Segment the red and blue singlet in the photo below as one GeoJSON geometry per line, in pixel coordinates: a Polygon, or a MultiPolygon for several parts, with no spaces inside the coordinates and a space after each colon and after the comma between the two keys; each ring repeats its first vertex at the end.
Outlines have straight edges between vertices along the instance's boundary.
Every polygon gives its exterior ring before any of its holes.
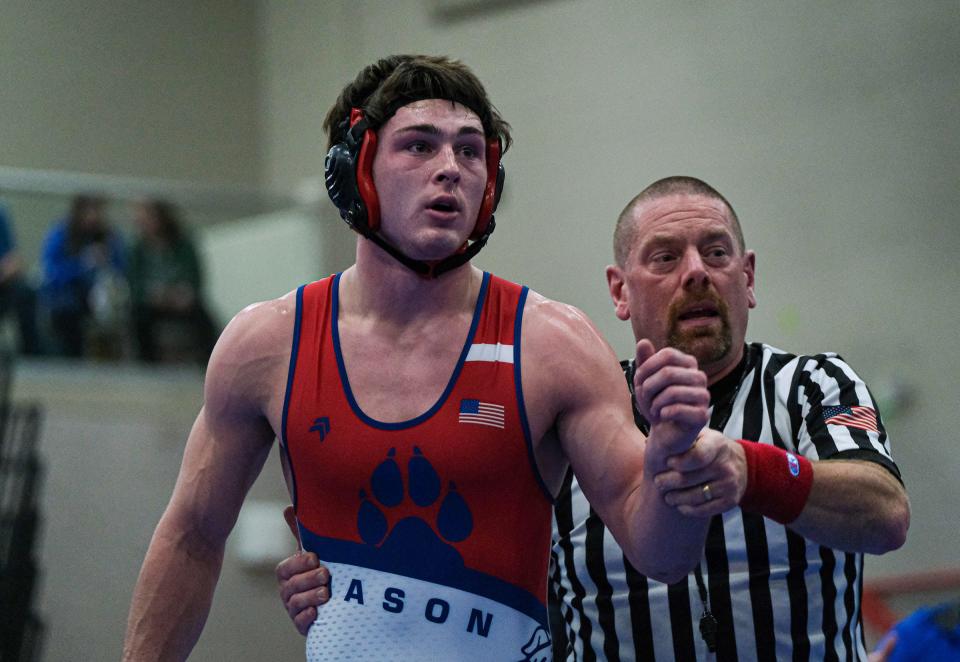
{"type": "Polygon", "coordinates": [[[457,364],[441,397],[426,413],[405,422],[383,423],[362,412],[352,393],[340,349],[338,326],[338,275],[301,287],[297,293],[296,321],[282,425],[282,441],[291,469],[294,501],[304,548],[315,553],[331,570],[331,599],[320,610],[307,638],[307,659],[391,659],[524,660],[549,655],[545,598],[551,527],[551,500],[534,463],[520,380],[520,330],[527,289],[485,273],[470,328],[457,364]]]}

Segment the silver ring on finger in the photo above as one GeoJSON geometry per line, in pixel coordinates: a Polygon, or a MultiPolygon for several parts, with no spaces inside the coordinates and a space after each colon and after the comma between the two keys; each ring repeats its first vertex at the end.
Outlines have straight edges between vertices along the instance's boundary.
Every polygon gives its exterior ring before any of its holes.
{"type": "Polygon", "coordinates": [[[710,487],[709,483],[704,483],[701,488],[705,503],[711,501],[713,498],[710,487]]]}

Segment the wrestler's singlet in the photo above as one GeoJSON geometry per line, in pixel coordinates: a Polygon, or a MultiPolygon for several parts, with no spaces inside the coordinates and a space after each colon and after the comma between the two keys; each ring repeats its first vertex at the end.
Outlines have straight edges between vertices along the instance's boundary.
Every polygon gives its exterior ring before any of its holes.
{"type": "Polygon", "coordinates": [[[307,638],[307,660],[481,660],[485,662],[548,659],[550,652],[545,602],[552,505],[535,466],[520,382],[520,328],[527,289],[485,273],[471,327],[457,364],[441,397],[426,413],[405,422],[380,423],[361,410],[351,390],[340,348],[337,320],[339,275],[301,287],[297,294],[296,322],[284,410],[283,441],[292,472],[295,504],[304,548],[316,552],[332,573],[330,601],[320,608],[307,638]]]}

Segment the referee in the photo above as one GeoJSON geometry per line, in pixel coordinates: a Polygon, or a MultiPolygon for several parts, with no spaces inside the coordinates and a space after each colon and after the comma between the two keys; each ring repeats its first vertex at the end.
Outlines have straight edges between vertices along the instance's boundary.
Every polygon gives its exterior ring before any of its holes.
{"type": "MultiPolygon", "coordinates": [[[[672,177],[655,182],[633,199],[619,216],[614,237],[616,265],[607,268],[608,283],[619,319],[630,320],[636,338],[650,338],[656,347],[673,346],[696,356],[710,383],[712,412],[710,426],[728,438],[736,480],[742,481],[748,465],[774,476],[784,468],[808,463],[814,479],[805,496],[785,482],[783,503],[757,502],[748,489],[739,506],[712,516],[704,555],[697,569],[685,580],[668,586],[640,575],[632,568],[569,474],[556,503],[551,585],[557,608],[552,629],[556,659],[599,660],[867,660],[860,609],[864,552],[879,554],[902,546],[909,523],[909,504],[875,404],[865,384],[836,353],[796,356],[762,343],[745,344],[748,309],[754,307],[754,253],[745,249],[737,215],[723,196],[706,183],[690,177],[672,177]]],[[[663,477],[665,497],[689,514],[698,514],[722,487],[698,477],[695,470],[663,477]]],[[[645,415],[635,410],[638,426],[646,428],[645,415]]],[[[633,365],[624,362],[630,384],[633,365]]]]}
{"type": "MultiPolygon", "coordinates": [[[[669,586],[646,578],[631,567],[613,537],[590,506],[570,473],[555,503],[550,589],[554,654],[556,660],[725,660],[867,660],[860,609],[864,552],[880,554],[902,546],[909,523],[909,503],[876,406],[861,378],[835,353],[798,357],[762,343],[745,344],[748,310],[754,306],[755,253],[746,250],[738,218],[726,198],[703,181],[689,177],[670,177],[653,183],[630,202],[619,217],[614,236],[616,265],[606,268],[617,317],[630,321],[636,339],[649,338],[657,349],[672,346],[696,357],[711,386],[711,433],[725,437],[727,458],[721,475],[681,463],[657,478],[666,501],[690,516],[712,518],[700,565],[684,580],[669,586]]],[[[306,555],[287,559],[276,569],[283,600],[298,629],[304,634],[328,595],[326,570],[306,555]]],[[[656,393],[640,393],[634,418],[642,429],[658,411],[656,393]]],[[[624,362],[627,382],[633,384],[633,364],[624,362]]]]}

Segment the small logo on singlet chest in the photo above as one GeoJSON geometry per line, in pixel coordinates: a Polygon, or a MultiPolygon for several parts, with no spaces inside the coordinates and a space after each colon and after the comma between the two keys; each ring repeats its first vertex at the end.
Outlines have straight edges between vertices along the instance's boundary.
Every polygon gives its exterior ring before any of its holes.
{"type": "Polygon", "coordinates": [[[309,432],[318,432],[321,443],[330,431],[330,421],[329,417],[320,417],[315,419],[313,425],[309,428],[309,432]]]}

